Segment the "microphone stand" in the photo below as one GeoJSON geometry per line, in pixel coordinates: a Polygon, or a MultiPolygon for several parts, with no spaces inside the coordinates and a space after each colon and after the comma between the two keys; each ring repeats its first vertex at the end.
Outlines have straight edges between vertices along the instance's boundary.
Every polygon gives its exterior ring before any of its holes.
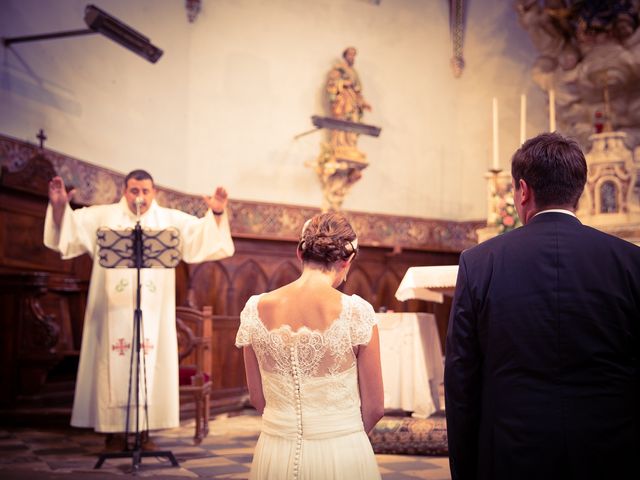
{"type": "Polygon", "coordinates": [[[133,233],[133,251],[134,265],[136,269],[136,307],[134,311],[134,322],[133,341],[134,349],[132,353],[130,364],[129,387],[125,432],[125,438],[128,438],[129,433],[132,380],[132,369],[134,361],[134,351],[135,353],[135,424],[136,425],[133,450],[133,469],[136,470],[140,461],[138,456],[142,447],[140,428],[140,407],[139,403],[140,397],[140,382],[141,360],[143,369],[144,400],[145,416],[147,439],[149,438],[148,421],[148,406],[146,376],[146,362],[144,356],[144,352],[141,352],[141,332],[142,322],[141,299],[141,269],[143,265],[143,246],[142,229],[140,223],[140,207],[144,200],[140,197],[136,197],[135,201],[136,209],[136,223],[133,233]]]}
{"type": "Polygon", "coordinates": [[[149,439],[148,395],[146,378],[146,363],[142,349],[141,336],[142,321],[141,298],[141,270],[144,266],[144,245],[142,228],[140,224],[140,206],[145,202],[141,197],[136,197],[135,201],[136,209],[136,224],[133,230],[133,260],[136,271],[136,307],[134,311],[133,337],[132,342],[134,346],[131,353],[126,418],[124,448],[122,452],[102,453],[93,469],[99,469],[107,458],[132,457],[132,473],[137,473],[143,457],[167,457],[175,467],[180,465],[171,451],[142,451],[142,445],[140,427],[140,375],[142,362],[142,377],[144,389],[144,410],[147,439],[149,439]],[[135,436],[133,447],[130,451],[128,441],[132,395],[132,382],[135,376],[135,436]],[[135,355],[135,375],[133,369],[135,355]]]}

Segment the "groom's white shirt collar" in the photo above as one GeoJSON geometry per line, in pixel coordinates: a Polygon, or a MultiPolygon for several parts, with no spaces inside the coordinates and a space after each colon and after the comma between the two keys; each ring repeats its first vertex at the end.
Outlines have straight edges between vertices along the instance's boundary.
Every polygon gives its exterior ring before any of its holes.
{"type": "Polygon", "coordinates": [[[535,214],[534,217],[541,214],[550,213],[561,213],[570,215],[577,218],[574,212],[564,209],[546,209],[548,210],[543,210],[535,214]]]}

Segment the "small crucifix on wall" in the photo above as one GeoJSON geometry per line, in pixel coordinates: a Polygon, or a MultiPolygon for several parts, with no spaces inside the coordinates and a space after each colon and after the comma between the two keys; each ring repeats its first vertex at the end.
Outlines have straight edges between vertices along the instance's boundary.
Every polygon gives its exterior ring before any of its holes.
{"type": "Polygon", "coordinates": [[[44,147],[44,143],[47,139],[48,138],[45,134],[44,130],[42,129],[40,129],[37,136],[36,136],[39,140],[40,144],[39,145],[40,149],[43,149],[44,147]]]}

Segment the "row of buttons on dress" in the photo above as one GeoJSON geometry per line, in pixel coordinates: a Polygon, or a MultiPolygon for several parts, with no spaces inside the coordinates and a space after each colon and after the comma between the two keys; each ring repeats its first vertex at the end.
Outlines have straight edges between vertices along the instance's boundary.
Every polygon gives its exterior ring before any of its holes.
{"type": "Polygon", "coordinates": [[[295,347],[293,344],[290,348],[292,371],[293,376],[295,405],[297,424],[297,430],[295,452],[293,470],[293,476],[294,480],[299,477],[299,468],[302,445],[302,437],[303,433],[302,426],[302,412],[300,390],[300,372],[298,360],[295,347]]]}

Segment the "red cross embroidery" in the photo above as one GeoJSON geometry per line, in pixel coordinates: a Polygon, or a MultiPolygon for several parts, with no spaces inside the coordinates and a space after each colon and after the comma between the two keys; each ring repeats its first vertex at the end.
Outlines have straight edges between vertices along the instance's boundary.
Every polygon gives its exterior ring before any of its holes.
{"type": "Polygon", "coordinates": [[[154,347],[151,343],[148,338],[145,338],[145,339],[142,345],[141,346],[143,350],[145,355],[147,355],[154,347]]]}
{"type": "Polygon", "coordinates": [[[116,343],[112,346],[112,350],[116,350],[118,351],[118,355],[123,356],[124,356],[126,350],[130,349],[130,344],[125,342],[124,338],[119,338],[116,343]]]}

